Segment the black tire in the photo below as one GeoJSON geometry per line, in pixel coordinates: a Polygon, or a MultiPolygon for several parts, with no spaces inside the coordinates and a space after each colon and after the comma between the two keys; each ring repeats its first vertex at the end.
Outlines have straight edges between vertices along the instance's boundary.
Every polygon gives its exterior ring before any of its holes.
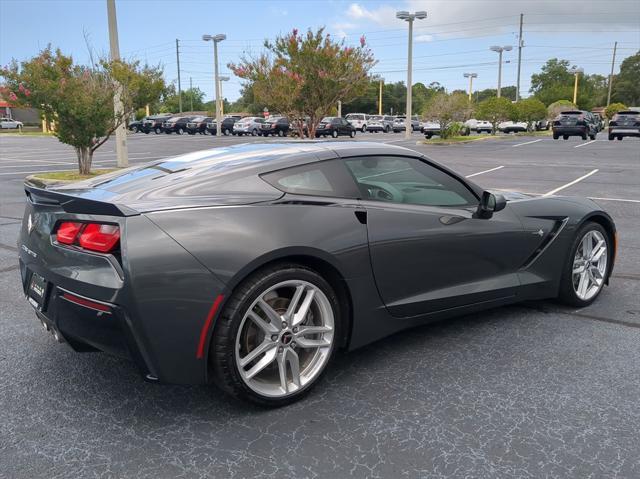
{"type": "Polygon", "coordinates": [[[355,138],[356,134],[355,128],[354,130],[351,130],[350,135],[351,138],[355,138]]]}
{"type": "Polygon", "coordinates": [[[251,131],[251,135],[253,136],[257,136],[258,134],[257,128],[256,130],[255,128],[251,131]]]}
{"type": "Polygon", "coordinates": [[[559,136],[558,134],[554,133],[553,134],[553,138],[554,140],[558,140],[559,136]]]}
{"type": "Polygon", "coordinates": [[[231,131],[227,128],[226,127],[223,131],[223,135],[225,136],[229,136],[230,132],[231,131]]]}
{"type": "Polygon", "coordinates": [[[156,127],[154,130],[155,135],[156,134],[160,134],[162,133],[162,129],[160,127],[156,127]]]}
{"type": "Polygon", "coordinates": [[[596,134],[592,134],[590,135],[589,136],[590,140],[596,140],[596,134]]]}
{"type": "Polygon", "coordinates": [[[337,138],[338,136],[338,132],[337,130],[333,130],[331,134],[332,138],[337,138]]]}
{"type": "Polygon", "coordinates": [[[426,139],[431,139],[433,135],[430,133],[426,133],[425,135],[426,139]]]}
{"type": "Polygon", "coordinates": [[[192,130],[189,130],[187,131],[189,135],[195,135],[196,133],[196,132],[192,130]]]}
{"type": "Polygon", "coordinates": [[[563,140],[568,140],[569,136],[567,135],[563,135],[563,140]]]}
{"type": "Polygon", "coordinates": [[[612,265],[612,239],[604,228],[600,224],[590,221],[588,221],[580,227],[573,240],[563,267],[561,279],[558,299],[565,304],[578,307],[585,307],[594,302],[601,293],[603,288],[607,284],[612,265]],[[588,300],[584,300],[578,297],[573,287],[572,270],[573,272],[573,260],[580,242],[586,233],[593,230],[598,230],[603,236],[607,244],[607,251],[608,257],[606,273],[604,278],[602,287],[595,296],[588,300]]]}
{"type": "Polygon", "coordinates": [[[139,133],[140,132],[140,128],[138,126],[134,126],[133,128],[133,132],[135,133],[139,133]]]}
{"type": "Polygon", "coordinates": [[[283,130],[278,130],[278,136],[280,137],[284,137],[285,135],[283,130]]]}
{"type": "Polygon", "coordinates": [[[610,134],[608,136],[608,140],[611,141],[613,141],[615,139],[614,135],[610,134]]]}
{"type": "Polygon", "coordinates": [[[583,140],[587,140],[588,138],[588,137],[587,133],[583,133],[581,136],[582,141],[583,140]]]}
{"type": "Polygon", "coordinates": [[[168,135],[172,133],[170,130],[166,130],[165,133],[166,134],[168,135]]]}
{"type": "Polygon", "coordinates": [[[145,135],[146,134],[149,134],[151,132],[148,130],[144,130],[145,135]]]}
{"type": "Polygon", "coordinates": [[[330,284],[316,272],[302,265],[291,263],[285,263],[267,267],[254,273],[237,287],[225,305],[223,310],[216,322],[209,353],[209,363],[214,383],[221,389],[234,397],[252,402],[259,405],[269,407],[281,407],[298,400],[308,393],[324,374],[334,357],[342,334],[339,300],[330,284]],[[298,392],[282,398],[274,398],[261,395],[251,389],[242,379],[236,365],[235,352],[235,340],[245,312],[264,290],[278,283],[293,279],[297,279],[309,282],[321,289],[331,304],[334,317],[334,338],[329,358],[318,376],[298,392]]]}
{"type": "Polygon", "coordinates": [[[363,125],[361,129],[361,132],[364,133],[368,130],[367,129],[366,125],[363,125]]]}
{"type": "Polygon", "coordinates": [[[389,133],[391,129],[390,126],[387,125],[385,128],[384,132],[387,133],[389,133]]]}
{"type": "Polygon", "coordinates": [[[622,141],[623,137],[624,136],[618,135],[617,138],[617,140],[622,141]]]}

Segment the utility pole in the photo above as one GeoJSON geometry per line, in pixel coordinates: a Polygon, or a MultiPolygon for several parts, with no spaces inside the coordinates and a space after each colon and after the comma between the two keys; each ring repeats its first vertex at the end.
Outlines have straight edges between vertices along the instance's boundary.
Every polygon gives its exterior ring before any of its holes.
{"type": "Polygon", "coordinates": [[[427,12],[423,11],[418,11],[412,14],[406,11],[400,11],[396,13],[396,18],[403,20],[408,22],[408,55],[407,78],[407,88],[405,128],[405,138],[410,139],[413,131],[411,118],[412,114],[412,55],[413,33],[413,23],[415,19],[423,19],[427,18],[427,12]]]}
{"type": "Polygon", "coordinates": [[[477,78],[477,73],[465,73],[462,75],[466,78],[469,78],[469,83],[468,98],[471,103],[472,98],[473,86],[472,88],[474,78],[477,78]]]}
{"type": "Polygon", "coordinates": [[[192,77],[189,77],[190,91],[190,111],[193,112],[193,94],[192,81],[192,77]]]}
{"type": "Polygon", "coordinates": [[[617,45],[617,40],[614,44],[613,55],[611,67],[611,72],[609,78],[608,93],[607,102],[607,106],[609,106],[610,105],[612,89],[612,85],[614,70],[617,45]]]}
{"type": "Polygon", "coordinates": [[[179,110],[181,114],[183,110],[182,103],[181,86],[180,67],[179,46],[179,41],[180,40],[176,39],[176,46],[177,68],[178,86],[179,106],[179,110]]]}
{"type": "Polygon", "coordinates": [[[382,115],[382,110],[383,112],[382,105],[382,101],[383,85],[383,81],[381,78],[379,81],[379,92],[378,111],[378,115],[382,115]]]}
{"type": "Polygon", "coordinates": [[[337,105],[337,107],[338,117],[342,117],[342,113],[341,109],[342,105],[340,100],[338,100],[337,105]]]}
{"type": "MultiPolygon", "coordinates": [[[[117,166],[121,168],[129,166],[128,157],[128,153],[126,131],[123,115],[124,115],[124,106],[122,100],[122,86],[116,83],[116,90],[114,98],[114,108],[116,121],[120,121],[120,125],[115,129],[116,140],[117,166]]],[[[116,61],[120,59],[115,0],[107,0],[108,23],[109,33],[111,61],[116,61]]]]}
{"type": "Polygon", "coordinates": [[[519,33],[518,41],[519,39],[518,54],[517,80],[516,95],[516,103],[520,98],[520,87],[521,69],[521,65],[523,42],[522,36],[523,34],[523,15],[521,12],[520,16],[519,33]]]}

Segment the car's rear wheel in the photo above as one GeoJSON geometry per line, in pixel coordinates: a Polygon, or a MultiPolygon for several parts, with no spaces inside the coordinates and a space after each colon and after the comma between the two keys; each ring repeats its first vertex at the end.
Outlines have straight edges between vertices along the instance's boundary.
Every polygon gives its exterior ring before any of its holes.
{"type": "Polygon", "coordinates": [[[569,136],[567,135],[563,135],[563,140],[568,140],[569,136]]]}
{"type": "Polygon", "coordinates": [[[361,129],[361,132],[364,133],[368,130],[367,129],[366,125],[363,125],[361,129]]]}
{"type": "Polygon", "coordinates": [[[252,136],[257,136],[258,132],[257,129],[254,128],[251,132],[252,136]]]}
{"type": "Polygon", "coordinates": [[[279,137],[283,137],[284,135],[284,131],[282,130],[278,130],[278,135],[279,137]]]}
{"type": "Polygon", "coordinates": [[[623,137],[624,136],[618,135],[617,138],[617,140],[622,141],[623,137]]]}
{"type": "Polygon", "coordinates": [[[281,406],[297,400],[309,391],[318,381],[335,352],[340,332],[340,310],[337,296],[329,284],[316,272],[296,264],[282,264],[258,272],[237,288],[218,320],[214,334],[210,357],[215,383],[224,390],[235,396],[266,406],[281,406]]]}
{"type": "Polygon", "coordinates": [[[155,134],[160,134],[162,133],[162,129],[158,127],[154,129],[155,134]]]}
{"type": "Polygon", "coordinates": [[[177,133],[178,135],[182,135],[184,132],[183,128],[179,127],[181,128],[178,128],[177,133]]]}
{"type": "Polygon", "coordinates": [[[555,133],[553,133],[553,139],[556,140],[559,138],[559,135],[555,133]]]}
{"type": "Polygon", "coordinates": [[[589,135],[590,140],[595,140],[596,138],[596,134],[593,134],[589,135]]]}
{"type": "Polygon", "coordinates": [[[571,305],[581,307],[591,304],[600,293],[607,280],[610,268],[611,239],[608,234],[600,224],[593,222],[588,222],[582,226],[576,235],[563,270],[559,297],[564,302],[571,305]]]}
{"type": "Polygon", "coordinates": [[[354,130],[351,130],[350,132],[350,136],[351,138],[355,138],[356,134],[355,128],[354,130]]]}

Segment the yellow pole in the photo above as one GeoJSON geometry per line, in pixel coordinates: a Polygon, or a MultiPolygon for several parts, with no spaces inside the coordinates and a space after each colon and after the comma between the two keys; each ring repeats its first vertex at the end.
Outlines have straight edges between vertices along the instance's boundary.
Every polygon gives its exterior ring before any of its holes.
{"type": "Polygon", "coordinates": [[[378,115],[382,115],[382,95],[383,85],[383,81],[384,80],[380,79],[379,84],[379,108],[378,115]]]}
{"type": "Polygon", "coordinates": [[[577,105],[577,98],[578,84],[578,80],[579,72],[576,72],[575,75],[574,92],[573,101],[574,105],[577,105]]]}
{"type": "Polygon", "coordinates": [[[42,122],[42,131],[43,133],[47,133],[47,124],[45,119],[43,119],[42,122]]]}
{"type": "Polygon", "coordinates": [[[146,112],[145,112],[147,117],[150,116],[150,108],[148,103],[146,106],[146,112]]]}

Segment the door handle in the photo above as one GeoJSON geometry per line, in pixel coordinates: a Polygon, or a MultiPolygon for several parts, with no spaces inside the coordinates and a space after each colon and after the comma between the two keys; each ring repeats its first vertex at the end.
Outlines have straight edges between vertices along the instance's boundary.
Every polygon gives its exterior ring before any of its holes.
{"type": "Polygon", "coordinates": [[[465,220],[467,218],[460,216],[451,216],[447,215],[445,216],[441,216],[439,219],[440,222],[445,225],[453,225],[465,220]]]}

